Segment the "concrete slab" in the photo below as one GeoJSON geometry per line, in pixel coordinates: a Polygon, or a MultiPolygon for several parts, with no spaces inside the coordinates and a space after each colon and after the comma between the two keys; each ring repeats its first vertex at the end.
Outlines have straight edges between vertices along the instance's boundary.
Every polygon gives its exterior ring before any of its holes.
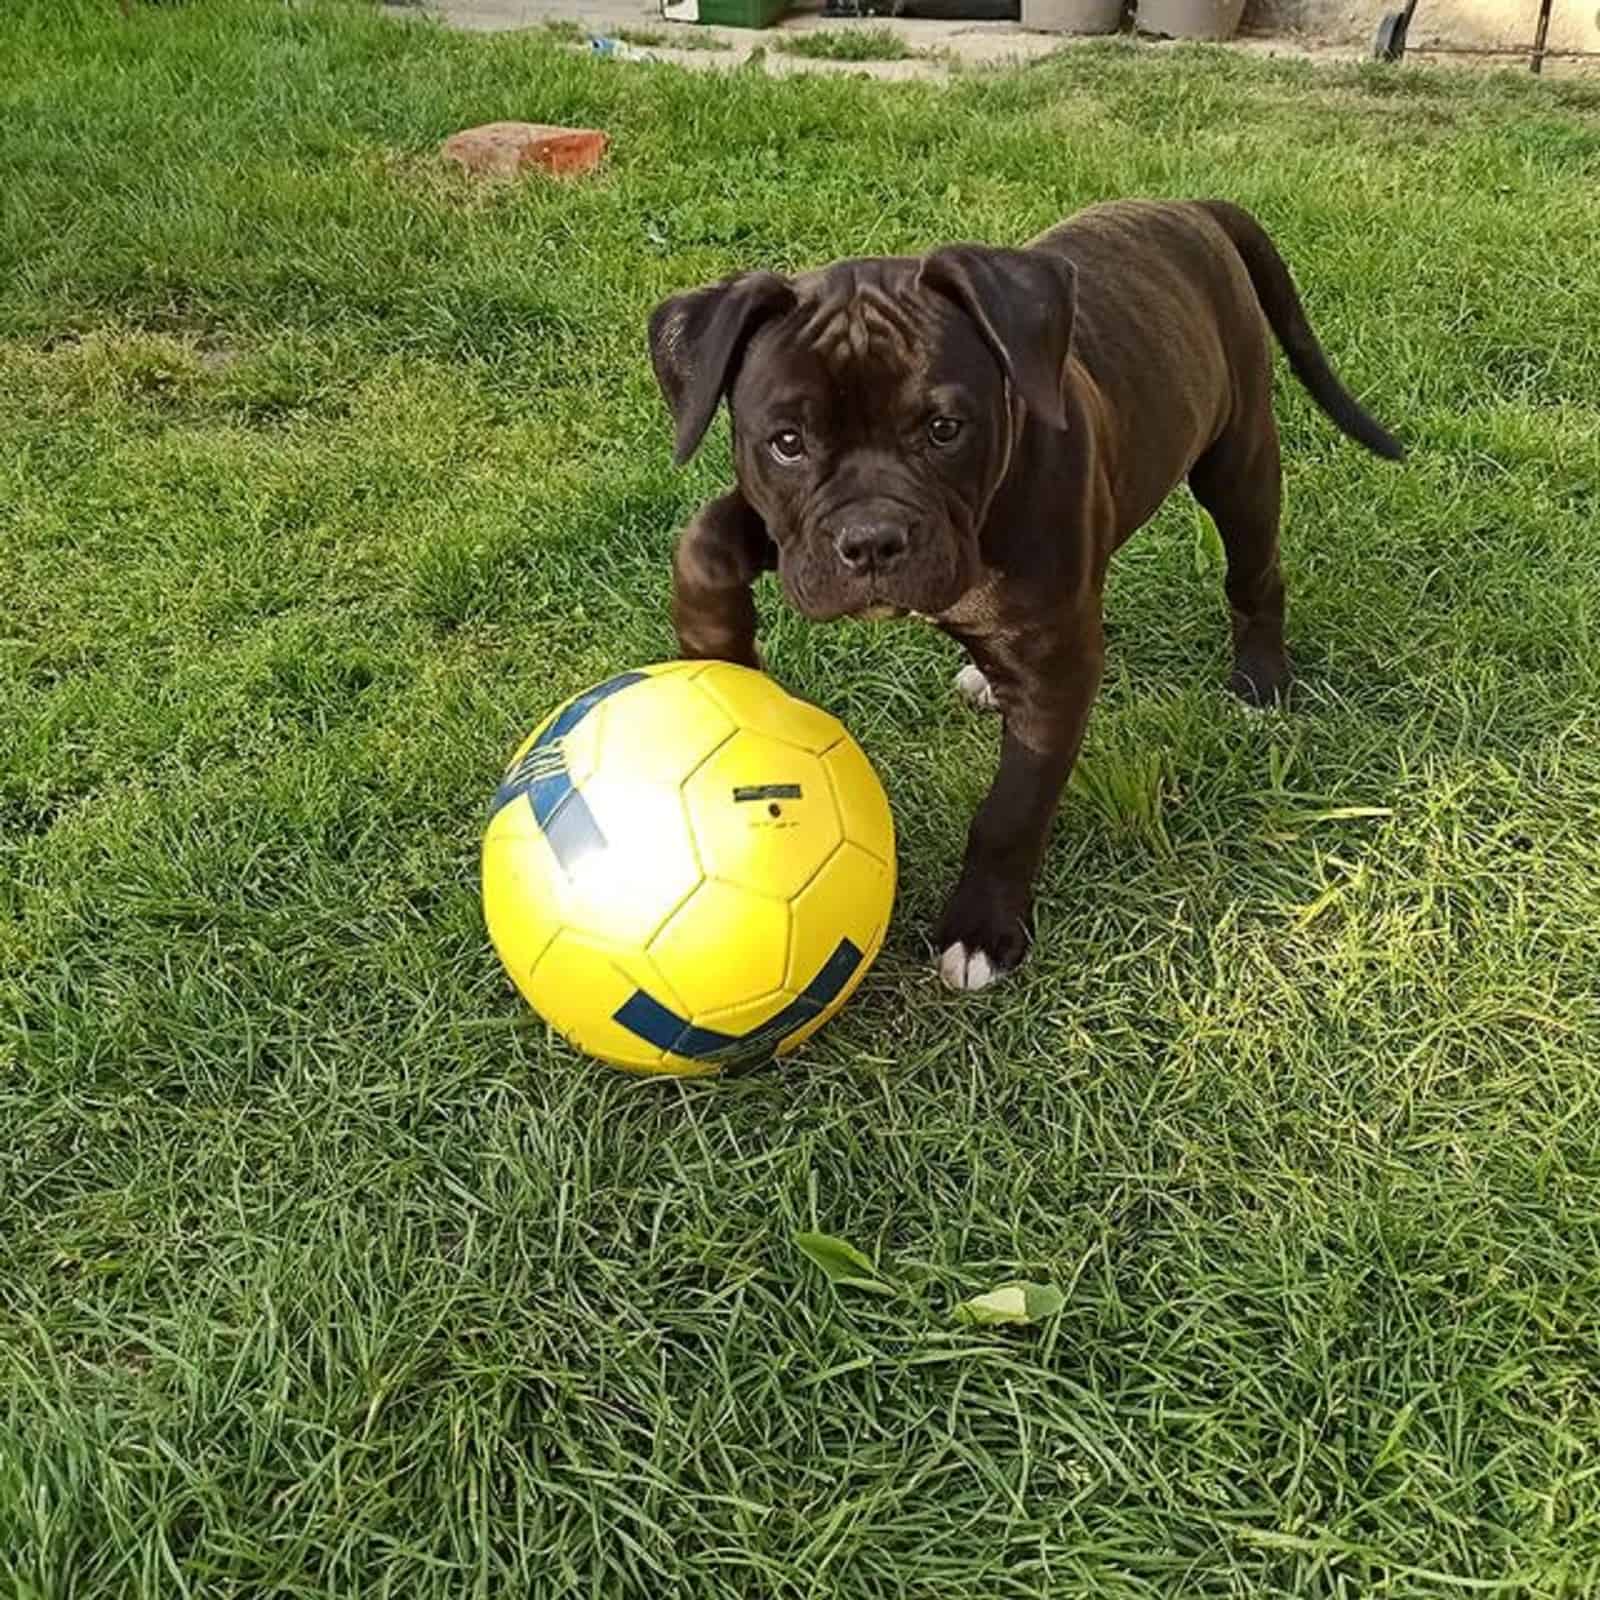
{"type": "Polygon", "coordinates": [[[563,22],[570,23],[589,33],[611,34],[620,27],[635,28],[661,25],[659,7],[642,0],[534,0],[427,0],[421,5],[386,7],[391,11],[422,11],[435,15],[452,27],[478,32],[510,31],[563,22]]]}
{"type": "MultiPolygon", "coordinates": [[[[692,68],[711,69],[734,67],[759,51],[769,73],[852,73],[893,80],[949,78],[952,68],[995,66],[1034,60],[1078,43],[1070,36],[1029,31],[1012,22],[951,22],[900,18],[865,21],[822,17],[822,0],[804,0],[774,28],[760,31],[663,22],[657,0],[398,0],[383,8],[398,18],[434,17],[452,27],[482,33],[557,25],[591,36],[615,37],[624,30],[649,38],[640,48],[657,58],[692,68]],[[865,26],[890,28],[916,52],[907,59],[883,62],[843,62],[788,55],[781,48],[782,38],[818,31],[859,29],[865,26]],[[677,48],[673,39],[692,34],[700,48],[677,48]]],[[[1377,16],[1403,0],[1255,0],[1251,13],[1264,24],[1287,21],[1294,32],[1248,34],[1224,47],[1251,55],[1324,61],[1367,60],[1377,16]]],[[[1519,69],[1515,58],[1431,54],[1428,44],[1456,42],[1447,26],[1415,39],[1416,60],[1467,67],[1519,69]]],[[[1586,75],[1600,67],[1600,60],[1550,61],[1545,70],[1551,76],[1586,75]]],[[[1584,48],[1600,43],[1584,34],[1572,41],[1552,27],[1551,47],[1584,48]]],[[[1493,0],[1493,5],[1522,11],[1536,0],[1493,0]]],[[[1489,0],[1437,0],[1437,5],[1472,8],[1489,0]]],[[[1593,26],[1600,30],[1600,12],[1594,13],[1593,26]]],[[[1469,41],[1482,47],[1481,32],[1469,41]]]]}
{"type": "Polygon", "coordinates": [[[952,64],[995,65],[1038,58],[1058,50],[1066,41],[1059,35],[1030,32],[1011,22],[948,22],[923,19],[876,19],[870,22],[822,17],[820,0],[794,11],[772,29],[752,30],[664,22],[654,0],[421,0],[421,4],[391,5],[384,8],[396,16],[432,15],[452,27],[483,33],[554,25],[575,27],[585,34],[614,37],[621,31],[650,36],[643,48],[655,57],[695,68],[732,67],[761,50],[767,70],[776,75],[803,72],[849,72],[889,79],[935,79],[947,77],[952,64]],[[916,53],[906,59],[872,62],[840,62],[784,54],[779,39],[819,31],[860,29],[864,26],[891,28],[916,53]],[[696,45],[676,49],[672,39],[692,32],[696,45]],[[721,48],[704,48],[714,40],[721,48]]]}

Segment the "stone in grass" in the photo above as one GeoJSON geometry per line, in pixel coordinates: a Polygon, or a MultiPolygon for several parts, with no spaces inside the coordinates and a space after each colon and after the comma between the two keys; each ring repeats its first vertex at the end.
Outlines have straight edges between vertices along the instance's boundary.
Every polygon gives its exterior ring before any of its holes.
{"type": "Polygon", "coordinates": [[[455,162],[472,174],[511,177],[535,167],[555,175],[577,175],[597,168],[610,142],[605,132],[505,120],[463,130],[446,139],[441,149],[442,158],[455,162]]]}

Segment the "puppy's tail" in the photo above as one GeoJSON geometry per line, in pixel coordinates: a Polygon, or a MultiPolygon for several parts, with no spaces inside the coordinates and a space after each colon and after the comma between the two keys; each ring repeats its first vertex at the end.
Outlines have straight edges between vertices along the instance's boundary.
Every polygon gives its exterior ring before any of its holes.
{"type": "Polygon", "coordinates": [[[1243,261],[1266,318],[1283,349],[1293,372],[1328,416],[1347,435],[1381,457],[1398,460],[1404,456],[1404,446],[1361,406],[1335,375],[1305,315],[1288,268],[1268,234],[1248,212],[1227,201],[1201,201],[1200,206],[1224,230],[1243,261]]]}

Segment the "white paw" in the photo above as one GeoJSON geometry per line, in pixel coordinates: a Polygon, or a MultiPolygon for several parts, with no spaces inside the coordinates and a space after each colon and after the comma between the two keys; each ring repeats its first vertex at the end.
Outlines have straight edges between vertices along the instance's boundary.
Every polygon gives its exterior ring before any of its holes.
{"type": "Polygon", "coordinates": [[[959,671],[955,679],[956,690],[974,709],[986,713],[999,711],[998,701],[985,675],[976,665],[968,664],[959,671]]]}
{"type": "Polygon", "coordinates": [[[982,949],[969,952],[965,945],[958,942],[945,949],[939,961],[940,980],[950,989],[969,992],[984,989],[1000,975],[982,949]]]}

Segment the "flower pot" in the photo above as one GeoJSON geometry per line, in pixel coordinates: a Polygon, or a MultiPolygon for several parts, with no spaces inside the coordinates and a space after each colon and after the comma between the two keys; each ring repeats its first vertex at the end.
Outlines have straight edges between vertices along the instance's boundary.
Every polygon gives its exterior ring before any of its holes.
{"type": "Polygon", "coordinates": [[[1124,0],[1021,0],[1021,23],[1025,29],[1072,34],[1107,34],[1117,31],[1120,24],[1124,0]]]}
{"type": "Polygon", "coordinates": [[[1201,40],[1221,40],[1229,38],[1237,31],[1244,7],[1244,0],[1138,0],[1135,21],[1138,31],[1180,39],[1201,40]]]}

